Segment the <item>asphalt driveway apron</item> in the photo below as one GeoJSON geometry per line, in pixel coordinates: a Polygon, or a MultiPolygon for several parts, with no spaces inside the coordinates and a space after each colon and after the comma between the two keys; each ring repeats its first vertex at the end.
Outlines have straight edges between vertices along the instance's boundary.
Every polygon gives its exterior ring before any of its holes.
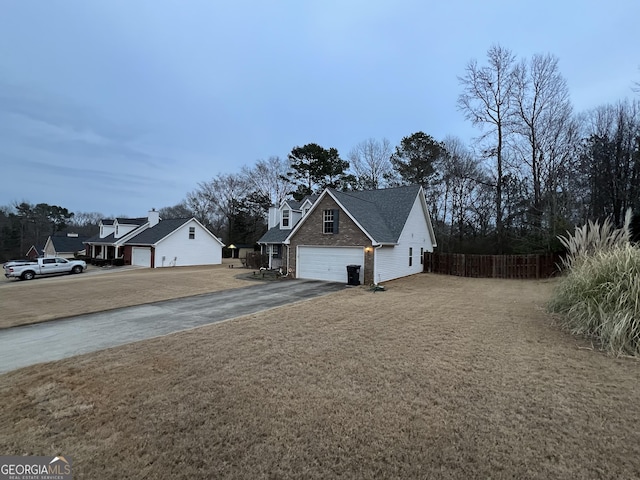
{"type": "Polygon", "coordinates": [[[272,282],[184,298],[84,315],[37,324],[16,327],[0,330],[0,373],[43,362],[52,361],[206,325],[339,291],[345,288],[344,284],[305,280],[296,280],[289,282],[272,282]]]}

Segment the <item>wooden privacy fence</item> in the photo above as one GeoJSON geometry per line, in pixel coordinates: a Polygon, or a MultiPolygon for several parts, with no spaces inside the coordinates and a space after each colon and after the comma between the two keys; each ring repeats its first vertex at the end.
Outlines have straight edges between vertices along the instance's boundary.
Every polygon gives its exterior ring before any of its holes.
{"type": "Polygon", "coordinates": [[[424,253],[424,271],[428,272],[468,277],[493,278],[528,279],[536,279],[552,277],[558,270],[557,265],[560,260],[559,256],[554,254],[506,255],[477,255],[446,253],[424,253]]]}

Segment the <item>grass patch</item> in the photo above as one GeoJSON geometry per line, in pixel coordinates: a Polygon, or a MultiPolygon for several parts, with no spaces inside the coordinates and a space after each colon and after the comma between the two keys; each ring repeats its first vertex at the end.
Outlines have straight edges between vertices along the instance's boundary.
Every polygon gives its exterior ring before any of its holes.
{"type": "Polygon", "coordinates": [[[348,478],[511,479],[640,478],[640,432],[636,426],[640,411],[640,363],[587,351],[583,340],[558,332],[543,307],[557,281],[511,281],[422,274],[387,283],[384,295],[359,287],[228,322],[0,375],[0,451],[4,454],[72,455],[77,478],[230,479],[277,478],[315,479],[348,478]]]}

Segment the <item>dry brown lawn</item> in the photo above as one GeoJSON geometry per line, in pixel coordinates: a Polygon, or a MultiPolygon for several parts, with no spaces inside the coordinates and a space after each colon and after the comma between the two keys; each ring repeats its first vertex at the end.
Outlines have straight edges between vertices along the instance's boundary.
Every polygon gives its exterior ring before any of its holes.
{"type": "Polygon", "coordinates": [[[253,284],[235,277],[246,269],[230,268],[226,264],[218,266],[186,267],[151,269],[120,270],[116,268],[108,273],[94,272],[100,268],[89,266],[89,273],[42,278],[29,281],[9,280],[0,280],[0,297],[2,301],[2,314],[0,318],[0,329],[20,325],[40,322],[65,317],[201,294],[253,284]]]}
{"type": "Polygon", "coordinates": [[[328,296],[215,325],[40,366],[31,367],[0,376],[0,451],[5,454],[62,455],[73,457],[75,478],[105,479],[270,478],[589,479],[640,478],[640,364],[631,359],[610,357],[590,349],[588,343],[555,329],[543,307],[555,282],[482,280],[422,274],[388,283],[386,292],[373,293],[364,288],[351,288],[328,296]]]}

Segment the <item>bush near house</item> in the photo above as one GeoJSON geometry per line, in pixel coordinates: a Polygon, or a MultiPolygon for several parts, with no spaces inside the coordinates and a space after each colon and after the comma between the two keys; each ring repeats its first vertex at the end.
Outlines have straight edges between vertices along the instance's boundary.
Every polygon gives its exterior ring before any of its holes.
{"type": "Polygon", "coordinates": [[[640,355],[640,248],[631,244],[629,226],[632,213],[628,211],[625,224],[621,229],[615,229],[610,222],[592,222],[582,227],[577,227],[574,234],[559,239],[569,252],[563,263],[569,270],[555,291],[549,306],[551,311],[561,314],[561,325],[576,334],[587,335],[597,340],[601,348],[615,354],[640,355]]]}

